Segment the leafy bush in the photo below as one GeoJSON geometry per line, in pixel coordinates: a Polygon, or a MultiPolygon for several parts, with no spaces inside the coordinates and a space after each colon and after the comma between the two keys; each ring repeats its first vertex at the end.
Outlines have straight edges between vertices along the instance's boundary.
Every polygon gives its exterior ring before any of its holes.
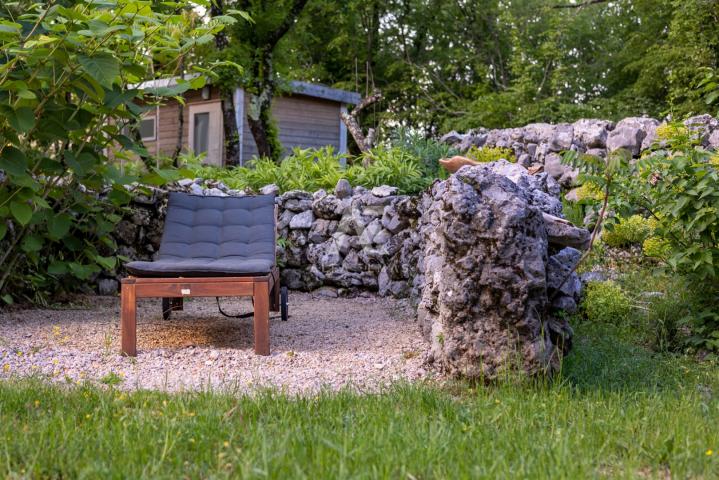
{"type": "Polygon", "coordinates": [[[597,185],[591,181],[587,181],[577,188],[576,194],[578,202],[600,202],[603,198],[603,193],[601,188],[597,185]]]}
{"type": "Polygon", "coordinates": [[[652,236],[643,241],[642,247],[642,252],[644,256],[651,258],[662,260],[666,260],[671,254],[671,243],[662,237],[652,236]]]}
{"type": "Polygon", "coordinates": [[[360,185],[369,188],[381,185],[389,185],[398,187],[402,193],[417,193],[429,185],[431,179],[425,176],[417,159],[405,150],[398,148],[387,148],[379,147],[364,153],[352,160],[354,164],[348,167],[342,167],[341,158],[347,156],[335,153],[332,147],[326,147],[319,149],[294,149],[292,154],[279,163],[266,159],[254,159],[250,166],[227,169],[201,165],[192,160],[189,165],[193,176],[221,181],[231,188],[257,190],[268,184],[276,184],[282,192],[297,190],[315,191],[321,189],[332,190],[340,179],[345,178],[353,185],[360,185]],[[361,165],[367,163],[366,167],[361,165]]]}
{"type": "MultiPolygon", "coordinates": [[[[221,28],[220,23],[190,25],[185,16],[173,14],[167,6],[155,7],[153,3],[137,0],[118,0],[113,2],[35,2],[7,3],[0,11],[0,50],[3,54],[0,70],[0,186],[0,293],[7,304],[19,298],[41,303],[65,289],[81,289],[100,270],[112,270],[116,264],[116,247],[110,235],[120,218],[119,209],[130,200],[125,186],[139,178],[121,173],[107,157],[107,150],[118,143],[124,151],[146,154],[143,148],[123,134],[124,126],[135,125],[147,104],[201,85],[203,77],[162,89],[141,91],[131,86],[153,77],[154,61],[171,64],[197,44],[211,41],[213,32],[221,28]]],[[[147,183],[159,183],[169,177],[167,172],[152,171],[142,180],[147,183]]],[[[192,8],[191,2],[172,3],[179,10],[192,8]]]]}
{"type": "Polygon", "coordinates": [[[425,176],[417,159],[405,150],[398,148],[385,149],[381,147],[364,153],[371,161],[367,167],[350,169],[350,183],[353,179],[356,184],[370,188],[384,184],[398,187],[401,193],[416,193],[427,187],[433,179],[425,176]]]}
{"type": "Polygon", "coordinates": [[[608,245],[612,247],[624,247],[632,245],[641,245],[653,232],[657,222],[652,219],[647,219],[639,215],[633,215],[628,218],[620,218],[612,224],[608,225],[602,234],[602,240],[608,245]]]}
{"type": "Polygon", "coordinates": [[[719,314],[714,313],[719,305],[719,167],[716,162],[716,155],[706,151],[700,145],[696,134],[680,124],[669,124],[661,127],[658,133],[662,148],[634,162],[629,162],[616,157],[605,163],[600,159],[569,152],[565,155],[565,160],[580,170],[580,179],[593,182],[610,193],[610,208],[620,218],[628,219],[618,225],[619,231],[608,234],[609,242],[616,244],[642,243],[646,255],[662,260],[662,269],[681,279],[687,285],[700,286],[701,294],[681,318],[677,320],[678,327],[686,330],[682,344],[686,348],[719,351],[719,314]],[[602,174],[611,170],[611,181],[605,181],[602,174]],[[648,221],[641,219],[647,214],[656,220],[648,221]]]}
{"type": "Polygon", "coordinates": [[[586,294],[583,304],[583,309],[588,321],[600,323],[620,324],[628,319],[632,311],[630,299],[619,285],[612,281],[606,281],[604,282],[591,282],[587,285],[586,294]]]}
{"type": "Polygon", "coordinates": [[[425,176],[431,178],[439,177],[441,178],[446,175],[446,171],[439,166],[439,159],[446,158],[459,154],[459,151],[455,148],[430,138],[425,137],[419,133],[406,128],[398,128],[392,133],[390,142],[392,147],[402,149],[410,155],[418,159],[425,176]]]}
{"type": "Polygon", "coordinates": [[[464,154],[468,157],[478,162],[486,163],[496,161],[500,159],[504,159],[510,162],[516,162],[516,158],[513,150],[509,148],[495,147],[481,147],[473,146],[464,154]]]}

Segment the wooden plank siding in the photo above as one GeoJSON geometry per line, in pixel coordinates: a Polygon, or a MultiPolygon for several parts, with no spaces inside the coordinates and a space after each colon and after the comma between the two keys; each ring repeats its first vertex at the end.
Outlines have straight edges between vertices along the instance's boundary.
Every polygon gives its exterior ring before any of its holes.
{"type": "MultiPolygon", "coordinates": [[[[285,154],[289,154],[293,147],[310,148],[319,148],[329,145],[333,146],[336,152],[340,152],[340,120],[339,115],[341,106],[339,102],[301,95],[276,96],[273,102],[272,112],[280,131],[280,140],[285,150],[285,154]]],[[[179,106],[177,100],[172,100],[159,108],[159,118],[156,129],[157,140],[144,142],[149,153],[153,155],[171,156],[176,148],[177,132],[179,121],[179,106]]],[[[184,124],[182,136],[183,150],[187,150],[189,146],[190,105],[196,105],[206,103],[216,103],[222,101],[217,88],[211,88],[210,100],[203,100],[199,90],[187,92],[185,96],[186,100],[184,107],[184,124]]],[[[257,154],[257,149],[245,117],[243,117],[242,158],[245,163],[257,154]]],[[[249,109],[248,100],[249,95],[245,95],[244,108],[245,115],[249,109]]],[[[155,115],[157,111],[153,110],[146,115],[155,115]]]]}
{"type": "MultiPolygon", "coordinates": [[[[290,153],[293,147],[310,148],[320,148],[331,144],[338,152],[340,148],[340,103],[332,101],[299,95],[288,95],[277,97],[273,100],[272,114],[278,124],[280,141],[284,147],[286,155],[290,153]]],[[[243,123],[243,137],[242,154],[245,163],[257,154],[257,149],[253,138],[245,119],[243,123]]],[[[245,113],[249,107],[249,95],[245,95],[245,113]]]]}
{"type": "MultiPolygon", "coordinates": [[[[175,100],[171,100],[167,103],[159,107],[159,120],[157,124],[157,140],[153,141],[145,141],[144,143],[150,154],[159,155],[171,156],[175,151],[177,139],[177,131],[179,124],[179,103],[175,100]]],[[[189,143],[189,106],[204,103],[216,103],[221,101],[219,90],[213,87],[210,92],[210,96],[209,100],[202,99],[202,95],[200,90],[189,91],[185,94],[184,117],[184,121],[182,138],[183,150],[187,150],[189,143]]],[[[149,116],[155,112],[148,112],[149,116]]]]}

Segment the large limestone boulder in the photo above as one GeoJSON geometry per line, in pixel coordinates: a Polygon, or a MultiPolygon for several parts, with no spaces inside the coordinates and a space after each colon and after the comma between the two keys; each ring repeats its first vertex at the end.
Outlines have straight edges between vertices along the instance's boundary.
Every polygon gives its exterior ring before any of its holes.
{"type": "Polygon", "coordinates": [[[531,205],[521,188],[504,176],[496,174],[487,166],[463,167],[448,179],[434,185],[419,225],[424,239],[423,279],[424,286],[418,308],[418,318],[423,332],[430,345],[430,358],[448,374],[483,381],[496,379],[508,370],[518,369],[531,375],[550,372],[558,367],[560,349],[552,338],[571,331],[563,320],[545,321],[544,314],[548,307],[547,282],[548,243],[543,215],[540,209],[531,205]]]}

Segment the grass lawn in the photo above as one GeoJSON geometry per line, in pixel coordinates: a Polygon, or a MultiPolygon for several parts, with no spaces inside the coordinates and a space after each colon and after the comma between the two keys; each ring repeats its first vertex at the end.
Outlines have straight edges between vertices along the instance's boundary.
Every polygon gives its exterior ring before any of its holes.
{"type": "Polygon", "coordinates": [[[716,363],[697,364],[686,358],[657,355],[629,343],[608,327],[578,326],[578,345],[565,363],[561,377],[550,385],[511,385],[476,389],[463,384],[397,386],[379,395],[361,395],[345,392],[309,398],[291,398],[270,392],[252,397],[204,393],[174,395],[152,392],[125,393],[111,388],[104,390],[88,387],[52,387],[34,379],[0,383],[0,476],[4,478],[208,478],[242,477],[301,478],[584,478],[588,477],[637,478],[719,478],[719,370],[716,363]]]}

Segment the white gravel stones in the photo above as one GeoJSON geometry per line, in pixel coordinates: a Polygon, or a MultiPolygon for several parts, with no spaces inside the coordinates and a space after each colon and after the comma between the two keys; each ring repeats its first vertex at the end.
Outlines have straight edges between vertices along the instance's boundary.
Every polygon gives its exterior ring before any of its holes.
{"type": "MultiPolygon", "coordinates": [[[[277,387],[289,393],[312,393],[324,388],[338,389],[346,385],[370,391],[395,381],[411,381],[427,375],[422,366],[426,346],[421,338],[412,309],[403,301],[372,296],[364,298],[336,298],[292,292],[290,296],[290,319],[286,323],[273,316],[271,323],[272,356],[255,356],[252,349],[252,319],[231,319],[221,316],[217,311],[214,299],[193,299],[186,301],[184,312],[173,312],[172,320],[161,320],[159,299],[140,301],[138,307],[138,358],[119,356],[119,298],[93,297],[88,299],[89,308],[72,310],[26,310],[0,314],[0,379],[21,376],[39,375],[60,383],[89,381],[98,384],[119,381],[119,389],[147,388],[173,391],[211,388],[239,392],[251,392],[264,387],[277,387]]],[[[222,308],[231,313],[250,311],[249,299],[223,299],[222,308]]]]}

